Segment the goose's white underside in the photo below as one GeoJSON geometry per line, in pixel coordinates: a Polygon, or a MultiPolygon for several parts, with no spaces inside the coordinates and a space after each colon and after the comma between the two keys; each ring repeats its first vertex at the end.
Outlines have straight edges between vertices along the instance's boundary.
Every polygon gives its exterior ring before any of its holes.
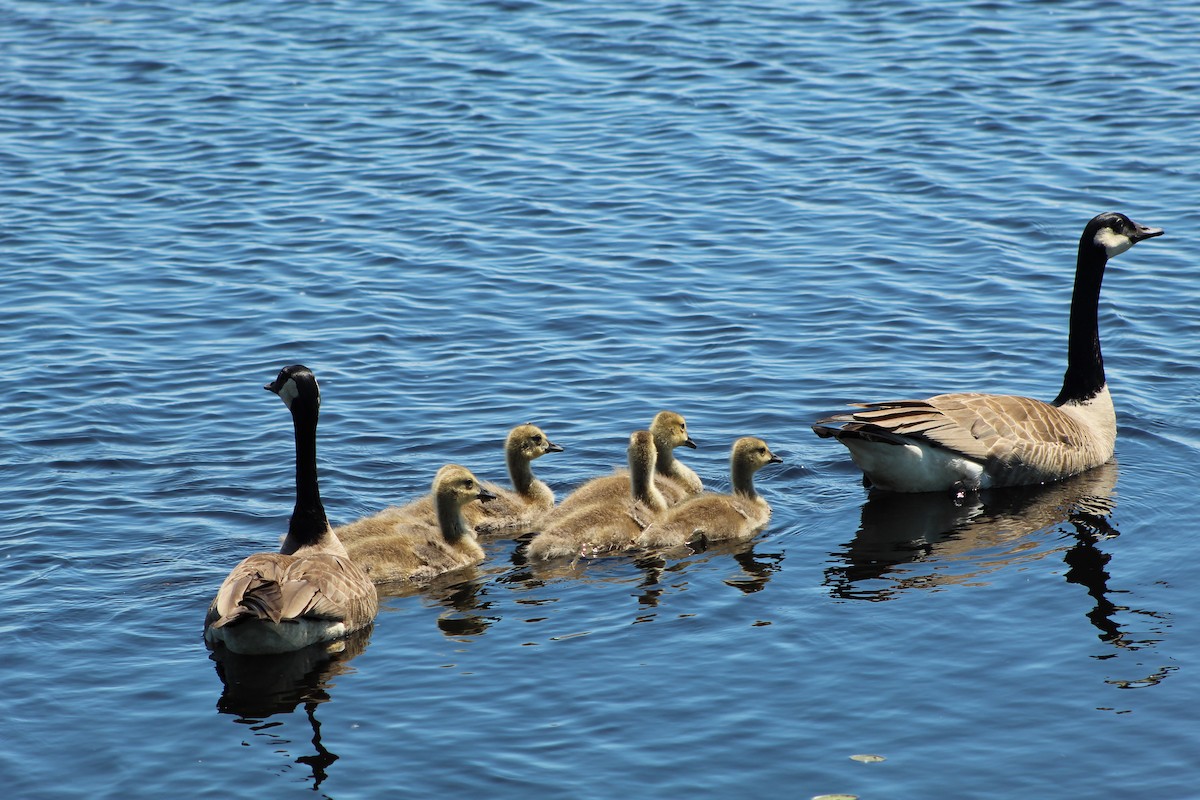
{"type": "Polygon", "coordinates": [[[335,620],[305,619],[277,623],[257,619],[218,628],[209,627],[205,629],[205,638],[210,643],[222,643],[230,650],[236,653],[268,654],[291,652],[319,642],[336,639],[348,634],[345,622],[335,620]]]}
{"type": "MultiPolygon", "coordinates": [[[[1106,387],[1091,399],[1054,407],[1024,398],[994,395],[946,395],[933,398],[959,397],[981,401],[976,407],[989,412],[989,431],[1002,422],[1005,433],[970,453],[943,441],[906,436],[899,428],[892,428],[891,442],[846,436],[839,439],[849,450],[852,458],[876,488],[902,492],[945,491],[948,487],[969,490],[1061,479],[1104,463],[1112,457],[1116,435],[1116,421],[1111,397],[1106,387]],[[995,412],[1006,412],[1005,418],[995,412]]],[[[970,417],[959,414],[955,420],[962,429],[975,430],[970,417]]]]}
{"type": "Polygon", "coordinates": [[[959,454],[920,443],[902,445],[846,439],[842,442],[848,449],[854,462],[871,480],[873,485],[880,489],[901,492],[925,492],[942,491],[949,487],[957,485],[969,490],[985,489],[991,485],[990,477],[981,464],[959,454]]]}

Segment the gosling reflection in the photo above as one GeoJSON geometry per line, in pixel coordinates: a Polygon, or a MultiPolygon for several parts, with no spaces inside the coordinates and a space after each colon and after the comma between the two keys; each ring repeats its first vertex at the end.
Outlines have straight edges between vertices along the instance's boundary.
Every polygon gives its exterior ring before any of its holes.
{"type": "Polygon", "coordinates": [[[651,621],[654,611],[668,595],[684,591],[690,583],[688,574],[719,567],[721,559],[728,557],[738,569],[720,582],[747,595],[762,591],[781,567],[783,553],[757,551],[753,540],[728,540],[707,542],[702,540],[672,551],[670,559],[659,551],[640,551],[625,559],[558,561],[530,560],[525,556],[523,545],[515,548],[510,559],[514,568],[498,582],[517,586],[524,590],[542,590],[555,583],[570,580],[596,583],[613,582],[628,583],[636,577],[636,602],[645,613],[634,622],[651,621]],[[637,571],[631,576],[631,567],[637,571]]]}
{"type": "Polygon", "coordinates": [[[1083,586],[1096,603],[1088,616],[1103,640],[1122,646],[1122,634],[1112,615],[1120,609],[1109,600],[1107,564],[1110,556],[1099,549],[1096,543],[1119,534],[1110,521],[1118,469],[1113,461],[1086,473],[1052,484],[980,492],[958,502],[942,494],[904,494],[873,492],[863,504],[860,529],[843,551],[831,554],[842,562],[826,570],[824,583],[836,598],[886,601],[911,588],[937,589],[953,585],[981,585],[988,574],[1059,553],[1067,565],[1066,581],[1083,586]],[[1071,534],[1067,546],[1056,546],[1050,533],[1056,529],[1071,534]]]}
{"type": "Polygon", "coordinates": [[[418,596],[425,604],[443,607],[436,621],[437,627],[447,636],[454,638],[483,635],[498,618],[480,612],[486,611],[492,606],[488,594],[488,574],[474,565],[436,576],[425,586],[406,581],[389,582],[377,584],[382,603],[386,604],[390,600],[418,596]]]}
{"type": "Polygon", "coordinates": [[[248,725],[255,735],[268,738],[273,749],[286,753],[298,738],[288,731],[289,723],[275,721],[265,722],[269,717],[293,713],[302,703],[311,731],[312,753],[295,757],[295,763],[307,766],[311,770],[312,788],[315,792],[327,777],[327,769],[339,758],[322,744],[319,722],[314,714],[319,705],[331,699],[330,688],[335,677],[351,671],[349,662],[366,649],[372,629],[368,626],[334,642],[319,643],[298,651],[268,655],[247,655],[234,653],[219,645],[208,654],[224,687],[217,703],[217,712],[238,717],[238,722],[248,725]]]}

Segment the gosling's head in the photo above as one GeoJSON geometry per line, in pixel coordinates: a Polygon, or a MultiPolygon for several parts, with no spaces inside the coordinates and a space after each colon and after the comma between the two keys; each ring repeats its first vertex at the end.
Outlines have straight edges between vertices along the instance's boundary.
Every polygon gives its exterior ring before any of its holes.
{"type": "Polygon", "coordinates": [[[771,463],[781,463],[782,459],[771,451],[764,440],[754,437],[744,437],[735,441],[732,449],[731,458],[732,464],[735,469],[740,466],[755,472],[764,466],[771,463]]]}
{"type": "Polygon", "coordinates": [[[1093,218],[1086,227],[1082,239],[1084,243],[1091,242],[1105,251],[1106,257],[1111,258],[1124,252],[1141,240],[1162,235],[1164,231],[1160,228],[1154,228],[1136,223],[1125,215],[1118,212],[1104,212],[1093,218]]]}
{"type": "Polygon", "coordinates": [[[656,415],[651,423],[650,430],[658,447],[672,449],[680,445],[695,449],[697,445],[688,434],[686,421],[683,416],[673,411],[663,410],[656,415]]]}
{"type": "Polygon", "coordinates": [[[436,473],[432,486],[433,493],[439,500],[452,499],[457,506],[461,507],[476,499],[487,501],[495,499],[496,495],[483,487],[469,470],[461,466],[453,464],[446,464],[436,473]]]}
{"type": "Polygon", "coordinates": [[[532,424],[523,424],[513,428],[508,435],[506,442],[506,452],[517,454],[530,461],[548,453],[564,451],[562,447],[552,442],[541,429],[532,424]]]}

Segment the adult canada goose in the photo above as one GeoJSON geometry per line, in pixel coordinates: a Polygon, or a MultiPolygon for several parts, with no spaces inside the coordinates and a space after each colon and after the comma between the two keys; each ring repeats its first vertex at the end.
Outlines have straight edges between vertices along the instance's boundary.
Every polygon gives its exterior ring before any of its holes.
{"type": "MultiPolygon", "coordinates": [[[[703,490],[702,482],[694,471],[674,458],[673,450],[680,445],[695,449],[697,445],[688,434],[685,418],[678,413],[664,410],[656,414],[649,428],[657,454],[653,481],[669,506],[703,490]]],[[[628,470],[619,470],[614,473],[589,480],[562,500],[558,508],[565,514],[598,502],[617,502],[629,495],[630,489],[628,470]]]]}
{"type": "Polygon", "coordinates": [[[1060,479],[1103,464],[1113,456],[1116,433],[1115,413],[1105,379],[1098,332],[1098,300],[1106,262],[1141,240],[1161,235],[1164,230],[1135,223],[1121,213],[1105,212],[1088,221],[1080,240],[1070,314],[1067,366],[1061,391],[1052,404],[1019,396],[972,393],[941,394],[927,399],[854,404],[863,409],[819,420],[813,427],[818,436],[836,438],[849,449],[852,459],[863,471],[866,485],[899,492],[958,491],[1037,483],[1060,479]]]}
{"type": "Polygon", "coordinates": [[[668,507],[654,480],[656,452],[653,435],[647,431],[637,431],[631,435],[627,451],[631,480],[626,480],[627,492],[623,497],[600,497],[590,504],[581,505],[563,514],[558,507],[543,519],[540,532],[530,542],[526,552],[527,558],[545,560],[555,558],[597,554],[630,548],[643,527],[668,507]]]}
{"type": "Polygon", "coordinates": [[[638,536],[637,545],[644,547],[673,547],[683,545],[700,536],[706,541],[748,538],[765,526],[769,520],[771,512],[769,504],[756,492],[753,481],[755,473],[765,465],[782,461],[761,438],[744,437],[736,440],[731,449],[730,464],[732,493],[702,493],[668,509],[660,519],[653,522],[638,536]]]}
{"type": "Polygon", "coordinates": [[[376,584],[408,580],[424,582],[439,574],[481,562],[486,558],[474,532],[463,516],[463,507],[475,499],[490,500],[495,496],[483,487],[468,469],[449,463],[438,470],[432,485],[438,520],[434,525],[423,517],[384,512],[343,527],[354,530],[355,536],[347,540],[346,546],[350,556],[376,584]]]}
{"type": "MultiPolygon", "coordinates": [[[[511,429],[505,441],[505,457],[508,472],[513,488],[507,489],[490,482],[482,482],[483,487],[496,496],[488,502],[470,502],[463,509],[464,519],[478,534],[525,528],[541,514],[554,507],[555,497],[549,486],[535,477],[530,463],[545,454],[564,451],[562,447],[552,442],[540,428],[532,424],[522,424],[511,429]]],[[[432,492],[397,509],[388,509],[385,513],[421,518],[436,523],[436,509],[432,492]]]]}
{"type": "Polygon", "coordinates": [[[280,553],[252,554],[235,567],[222,584],[206,615],[204,634],[209,643],[222,642],[230,651],[247,654],[277,653],[297,650],[318,642],[336,639],[371,623],[378,609],[378,595],[369,578],[348,556],[344,547],[330,529],[319,493],[316,464],[316,432],[320,399],[319,388],[313,373],[302,365],[284,367],[274,382],[264,387],[280,396],[293,416],[296,452],[296,503],[280,553]]]}

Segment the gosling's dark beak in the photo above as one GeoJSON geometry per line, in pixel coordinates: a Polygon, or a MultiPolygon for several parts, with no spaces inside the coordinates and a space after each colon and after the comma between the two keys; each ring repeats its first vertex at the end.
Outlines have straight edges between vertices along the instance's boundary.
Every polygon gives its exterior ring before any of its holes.
{"type": "Polygon", "coordinates": [[[485,488],[481,488],[477,496],[482,502],[487,502],[496,499],[497,495],[485,488]]]}
{"type": "Polygon", "coordinates": [[[1131,238],[1135,243],[1142,240],[1159,236],[1164,234],[1163,228],[1154,228],[1134,222],[1135,232],[1131,238]]]}
{"type": "Polygon", "coordinates": [[[697,445],[690,436],[681,444],[688,447],[693,449],[697,449],[697,445]]]}
{"type": "Polygon", "coordinates": [[[768,463],[783,463],[783,459],[779,456],[774,453],[771,453],[768,463]]]}
{"type": "Polygon", "coordinates": [[[547,440],[546,447],[546,452],[563,452],[564,448],[554,443],[547,440]]]}

